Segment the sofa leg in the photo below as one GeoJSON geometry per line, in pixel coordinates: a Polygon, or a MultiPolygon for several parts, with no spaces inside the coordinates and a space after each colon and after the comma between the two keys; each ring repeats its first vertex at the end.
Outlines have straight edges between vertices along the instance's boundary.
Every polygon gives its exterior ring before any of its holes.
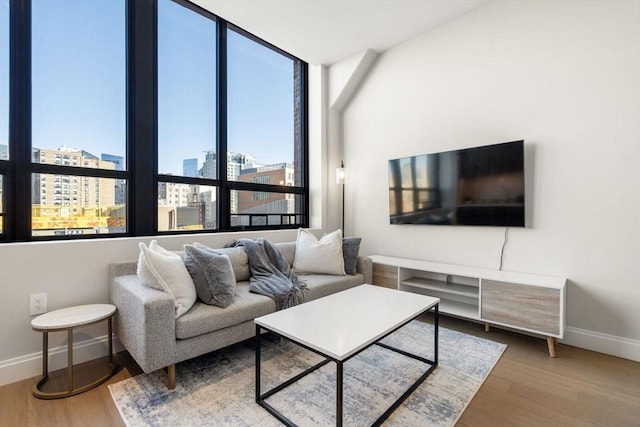
{"type": "Polygon", "coordinates": [[[175,364],[172,364],[165,368],[163,368],[163,372],[166,374],[167,380],[167,388],[172,391],[175,387],[176,373],[175,368],[175,364]]]}

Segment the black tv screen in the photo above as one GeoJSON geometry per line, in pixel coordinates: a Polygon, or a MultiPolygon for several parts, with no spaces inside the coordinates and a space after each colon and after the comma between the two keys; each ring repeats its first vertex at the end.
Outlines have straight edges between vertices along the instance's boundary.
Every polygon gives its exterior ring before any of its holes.
{"type": "Polygon", "coordinates": [[[479,226],[502,226],[525,227],[525,218],[524,140],[491,145],[389,160],[389,196],[390,224],[474,225],[479,226]]]}

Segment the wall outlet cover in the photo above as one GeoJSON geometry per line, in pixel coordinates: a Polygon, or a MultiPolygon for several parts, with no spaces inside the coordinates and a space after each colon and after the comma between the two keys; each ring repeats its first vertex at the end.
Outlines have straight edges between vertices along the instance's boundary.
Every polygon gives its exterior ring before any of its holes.
{"type": "Polygon", "coordinates": [[[42,314],[47,312],[47,293],[40,293],[36,294],[30,294],[30,315],[42,314]]]}

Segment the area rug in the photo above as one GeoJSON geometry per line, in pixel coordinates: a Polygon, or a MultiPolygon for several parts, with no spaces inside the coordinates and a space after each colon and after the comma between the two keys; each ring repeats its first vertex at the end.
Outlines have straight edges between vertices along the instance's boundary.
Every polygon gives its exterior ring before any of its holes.
{"type": "MultiPolygon", "coordinates": [[[[126,425],[131,426],[280,426],[280,422],[255,403],[255,354],[250,342],[244,342],[176,365],[177,384],[175,390],[167,390],[165,377],[161,372],[139,375],[108,386],[112,397],[126,425]]],[[[505,350],[506,345],[440,327],[439,332],[439,366],[426,380],[384,423],[389,426],[453,426],[505,350]]],[[[344,364],[344,426],[369,426],[424,372],[426,365],[379,346],[372,346],[344,364]]],[[[266,400],[299,426],[335,426],[335,364],[330,363],[266,400]]],[[[270,389],[321,360],[319,356],[286,340],[270,339],[262,339],[262,391],[270,389]]],[[[433,359],[433,325],[420,321],[414,321],[383,340],[389,345],[433,359]]]]}

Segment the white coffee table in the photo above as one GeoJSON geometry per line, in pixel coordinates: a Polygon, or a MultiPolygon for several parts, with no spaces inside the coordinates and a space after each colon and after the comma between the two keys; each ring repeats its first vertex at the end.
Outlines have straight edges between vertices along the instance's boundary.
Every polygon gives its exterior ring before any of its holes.
{"type": "Polygon", "coordinates": [[[33,388],[33,396],[43,399],[54,399],[76,395],[100,385],[112,376],[116,369],[113,353],[112,334],[112,319],[116,311],[116,306],[109,304],[88,304],[60,309],[43,314],[33,319],[31,323],[33,331],[43,332],[43,372],[42,377],[33,388]],[[78,327],[90,325],[102,321],[108,321],[108,329],[109,372],[91,383],[80,387],[74,387],[73,372],[73,330],[78,327]],[[49,380],[48,365],[48,332],[67,331],[68,343],[67,390],[56,392],[44,392],[41,387],[49,380]]]}
{"type": "Polygon", "coordinates": [[[291,426],[295,424],[264,400],[296,382],[301,378],[332,361],[337,364],[337,376],[336,425],[341,426],[343,415],[343,364],[357,354],[372,345],[376,344],[423,362],[430,367],[373,425],[379,425],[427,378],[436,367],[438,362],[438,309],[439,299],[422,295],[365,284],[354,288],[267,315],[256,318],[256,402],[286,425],[291,426]],[[299,345],[325,357],[323,361],[280,385],[264,393],[261,392],[260,369],[260,337],[263,329],[287,338],[299,345]],[[434,310],[434,361],[393,348],[378,341],[405,325],[429,309],[434,310]]]}

